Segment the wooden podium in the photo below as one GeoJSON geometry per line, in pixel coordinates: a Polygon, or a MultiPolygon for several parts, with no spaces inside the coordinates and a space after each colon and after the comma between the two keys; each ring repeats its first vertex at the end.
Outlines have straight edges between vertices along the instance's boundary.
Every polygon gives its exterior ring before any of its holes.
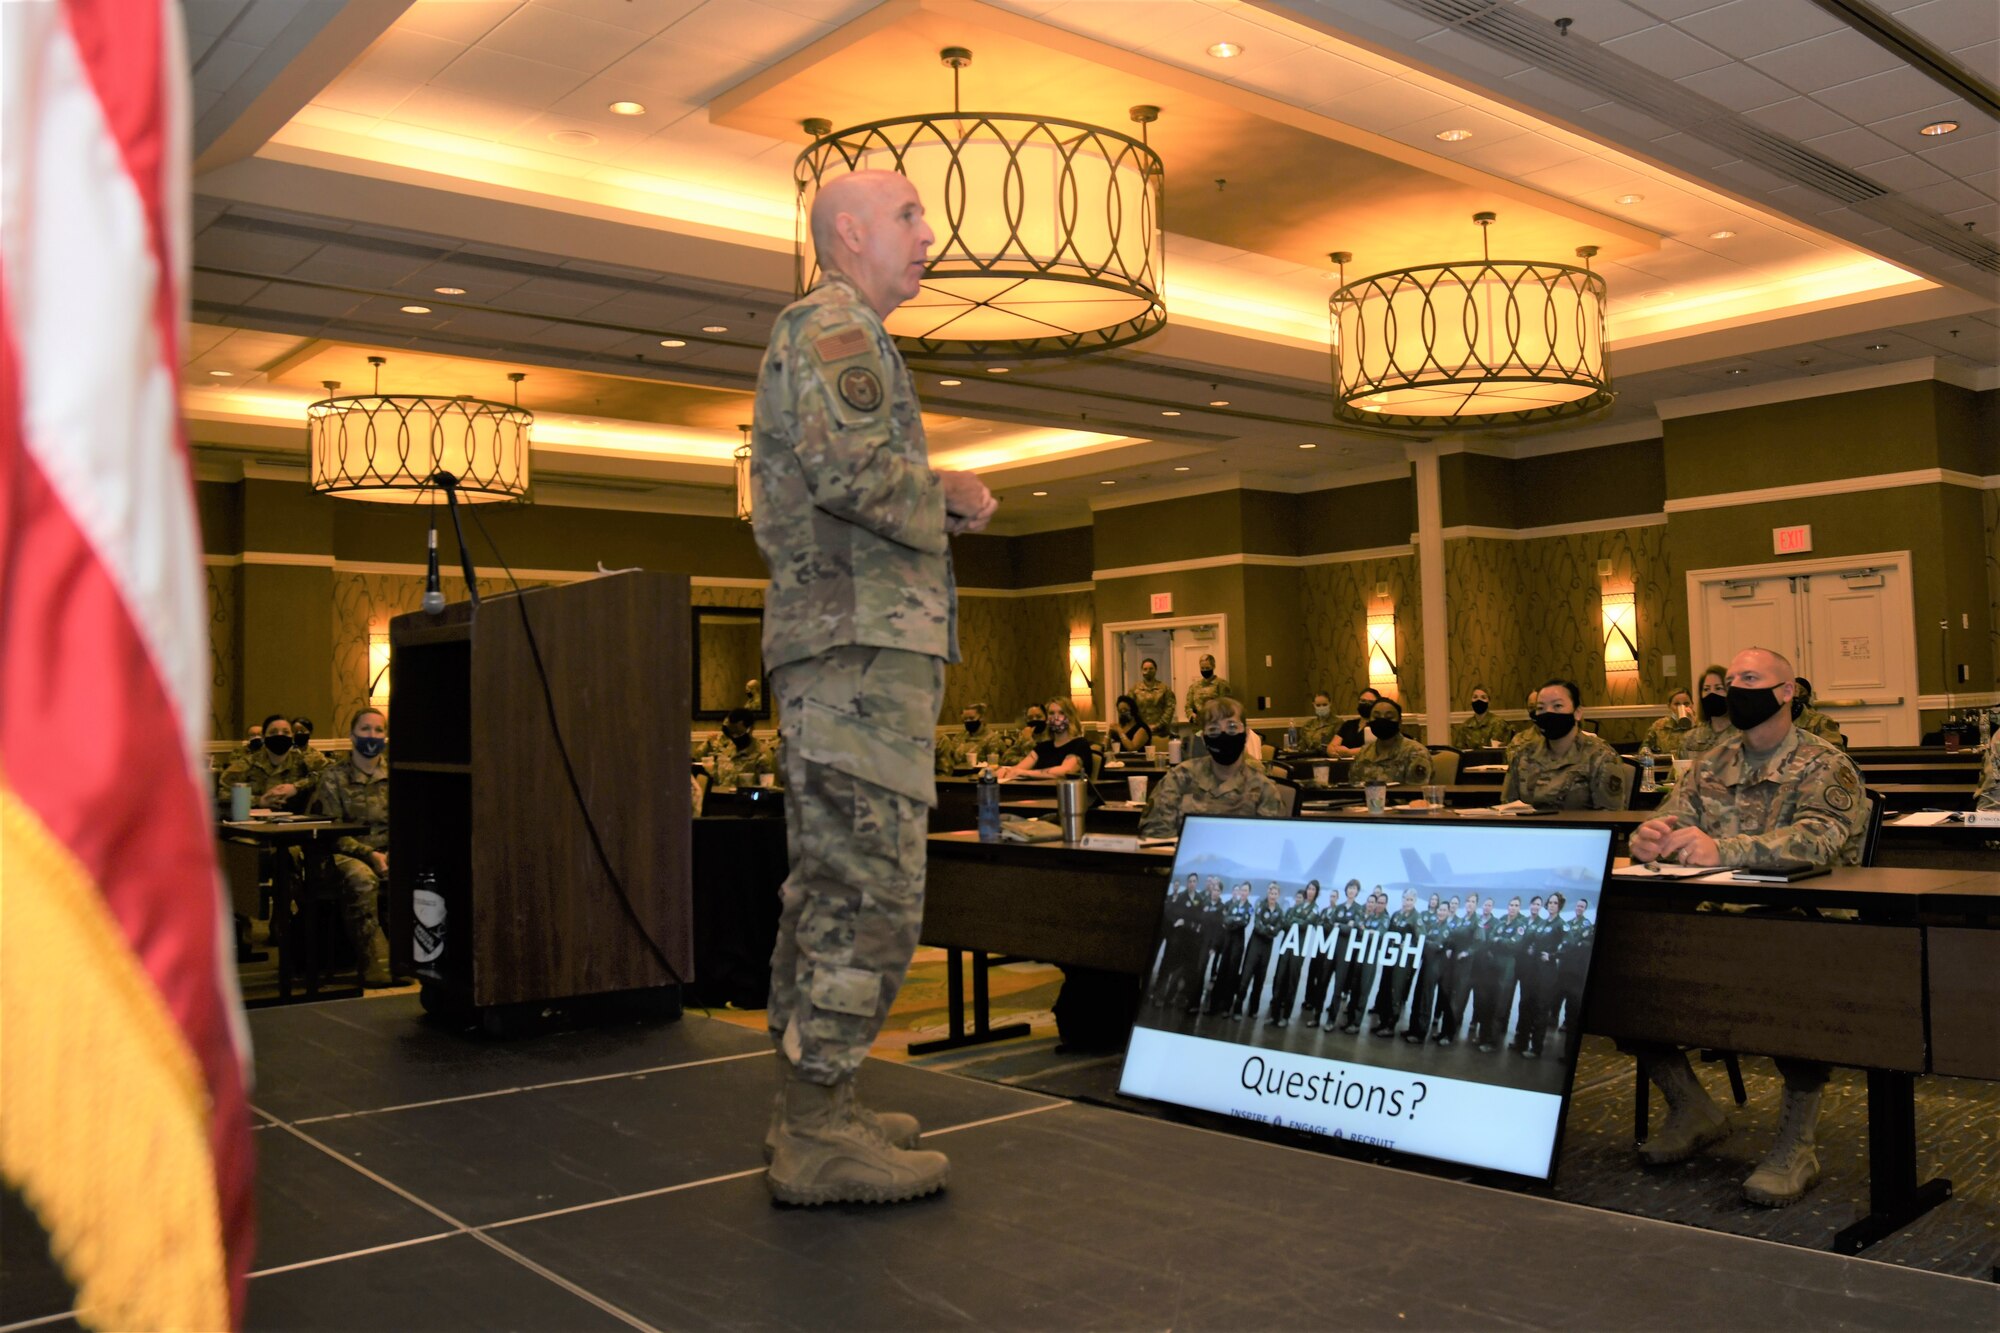
{"type": "Polygon", "coordinates": [[[509,1013],[564,1000],[631,995],[652,1011],[678,1012],[679,992],[634,919],[635,913],[683,981],[693,980],[689,754],[690,678],[688,578],[642,571],[486,598],[476,611],[467,601],[390,622],[392,749],[390,945],[399,974],[419,976],[426,1010],[480,1016],[501,1031],[509,1013]],[[427,961],[413,958],[414,892],[433,883],[445,906],[441,951],[427,961]],[[631,905],[623,902],[596,851],[568,779],[552,722],[550,699],[580,790],[631,905]],[[547,695],[524,624],[524,614],[547,677],[547,695]]]}

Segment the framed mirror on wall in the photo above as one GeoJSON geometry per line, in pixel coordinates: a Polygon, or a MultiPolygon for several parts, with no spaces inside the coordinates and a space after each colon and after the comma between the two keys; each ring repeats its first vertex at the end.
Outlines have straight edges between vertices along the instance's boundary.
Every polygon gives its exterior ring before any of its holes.
{"type": "Polygon", "coordinates": [[[763,611],[759,608],[697,607],[691,608],[691,634],[696,720],[719,721],[734,708],[747,707],[760,719],[769,719],[771,712],[761,653],[763,611]]]}

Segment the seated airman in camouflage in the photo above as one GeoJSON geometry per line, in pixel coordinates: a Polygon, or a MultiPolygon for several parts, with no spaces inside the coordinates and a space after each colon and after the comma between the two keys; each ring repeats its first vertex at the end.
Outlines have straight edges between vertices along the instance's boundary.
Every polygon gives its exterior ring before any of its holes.
{"type": "Polygon", "coordinates": [[[1394,699],[1384,696],[1377,700],[1371,710],[1367,728],[1375,738],[1359,750],[1349,767],[1348,780],[1355,783],[1385,783],[1391,785],[1426,785],[1433,780],[1433,762],[1429,750],[1423,745],[1401,734],[1402,709],[1394,699]]]}
{"type": "Polygon", "coordinates": [[[315,729],[313,721],[308,717],[300,716],[292,719],[294,747],[301,755],[311,772],[318,775],[334,762],[331,756],[313,748],[311,744],[315,729]]]}
{"type": "Polygon", "coordinates": [[[1313,697],[1313,716],[1299,727],[1299,743],[1298,752],[1309,756],[1327,753],[1328,743],[1337,737],[1339,725],[1332,718],[1331,695],[1325,691],[1318,691],[1313,697]]]}
{"type": "Polygon", "coordinates": [[[1643,744],[1655,754],[1670,757],[1681,757],[1684,743],[1695,724],[1692,697],[1686,689],[1676,689],[1670,697],[1667,715],[1654,721],[1643,744]]]}
{"type": "Polygon", "coordinates": [[[1813,707],[1813,696],[1811,682],[1800,675],[1794,682],[1797,691],[1790,705],[1795,726],[1801,730],[1817,736],[1835,745],[1845,747],[1845,740],[1838,724],[1830,717],[1813,707]]]}
{"type": "Polygon", "coordinates": [[[979,764],[999,765],[1005,761],[1003,757],[1008,745],[1007,738],[986,726],[984,720],[986,706],[982,701],[965,704],[961,712],[961,725],[940,734],[935,744],[934,769],[939,776],[951,774],[956,767],[979,764]]]}
{"type": "Polygon", "coordinates": [[[1042,741],[1048,737],[1046,712],[1041,704],[1031,704],[1025,711],[1025,725],[1008,738],[1000,753],[1000,762],[1004,767],[1019,764],[1042,741]]]}
{"type": "Polygon", "coordinates": [[[724,719],[721,735],[706,748],[703,758],[711,763],[713,788],[719,790],[758,786],[760,775],[775,775],[778,770],[772,750],[755,737],[752,730],[754,716],[746,709],[732,709],[724,719]]]}
{"type": "Polygon", "coordinates": [[[1203,740],[1209,752],[1171,768],[1153,788],[1140,827],[1141,837],[1177,838],[1183,818],[1190,813],[1282,818],[1292,812],[1290,793],[1276,784],[1256,764],[1243,761],[1249,734],[1241,702],[1231,698],[1214,698],[1205,705],[1201,719],[1203,740]]]}
{"type": "MultiPolygon", "coordinates": [[[[1734,728],[1699,758],[1654,818],[1637,828],[1630,842],[1634,861],[1669,861],[1687,865],[1755,867],[1796,860],[1823,866],[1859,864],[1870,808],[1857,769],[1841,750],[1794,727],[1789,709],[1794,673],[1788,660],[1766,649],[1752,648],[1735,655],[1727,674],[1726,708],[1734,728]]],[[[1819,1177],[1815,1135],[1827,1065],[1779,1058],[1785,1088],[1779,1137],[1744,1184],[1744,1195],[1751,1203],[1778,1207],[1800,1199],[1819,1177]]],[[[1646,1076],[1661,1087],[1671,1109],[1667,1121],[1638,1148],[1643,1162],[1660,1165],[1683,1160],[1732,1131],[1726,1113],[1711,1100],[1679,1049],[1665,1044],[1631,1043],[1646,1076]]]]}
{"type": "Polygon", "coordinates": [[[1503,788],[1503,801],[1523,801],[1541,808],[1565,810],[1619,810],[1629,808],[1628,769],[1609,742],[1581,728],[1580,689],[1574,682],[1560,679],[1547,682],[1539,692],[1539,709],[1535,715],[1536,735],[1511,754],[1503,788]]]}
{"type": "Polygon", "coordinates": [[[218,780],[219,794],[226,798],[233,784],[243,783],[250,787],[253,806],[276,808],[304,807],[317,782],[317,773],[296,746],[291,720],[283,713],[273,713],[262,722],[262,747],[225,766],[218,780]]]}
{"type": "Polygon", "coordinates": [[[1732,733],[1727,700],[1727,670],[1720,665],[1712,665],[1705,669],[1699,682],[1698,709],[1701,715],[1682,740],[1679,758],[1691,760],[1706,752],[1732,733]]]}
{"type": "Polygon", "coordinates": [[[1978,811],[2000,810],[2000,733],[1996,733],[1985,751],[1981,777],[1975,794],[1975,806],[1978,811]]]}
{"type": "Polygon", "coordinates": [[[389,871],[389,796],[386,718],[381,710],[369,707],[357,711],[350,728],[352,750],[345,762],[329,763],[321,773],[313,797],[313,810],[334,820],[368,825],[364,833],[339,837],[332,863],[341,881],[341,914],[365,987],[384,987],[394,984],[379,914],[380,888],[389,871]]]}
{"type": "Polygon", "coordinates": [[[1471,694],[1472,717],[1454,726],[1452,730],[1452,744],[1461,750],[1466,750],[1504,747],[1512,737],[1512,727],[1490,711],[1490,693],[1482,686],[1475,686],[1471,694]]]}

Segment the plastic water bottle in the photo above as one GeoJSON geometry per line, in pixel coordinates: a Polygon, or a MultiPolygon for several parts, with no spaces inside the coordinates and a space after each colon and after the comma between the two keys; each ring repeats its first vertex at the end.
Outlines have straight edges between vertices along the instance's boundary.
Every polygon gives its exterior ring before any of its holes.
{"type": "Polygon", "coordinates": [[[1168,742],[1168,763],[1170,767],[1182,763],[1183,750],[1182,741],[1176,736],[1168,742]]]}
{"type": "Polygon", "coordinates": [[[1639,790],[1649,792],[1656,790],[1655,758],[1649,744],[1643,744],[1638,756],[1641,780],[1639,790]]]}
{"type": "Polygon", "coordinates": [[[446,900],[438,889],[436,874],[425,869],[417,875],[412,897],[413,918],[413,961],[428,972],[442,973],[448,928],[446,900]]]}
{"type": "Polygon", "coordinates": [[[1285,735],[1285,747],[1287,751],[1296,751],[1300,745],[1300,732],[1297,726],[1288,726],[1285,735]]]}
{"type": "Polygon", "coordinates": [[[991,770],[982,772],[977,780],[977,825],[979,840],[983,842],[999,842],[1001,830],[1001,814],[997,779],[991,770]]]}

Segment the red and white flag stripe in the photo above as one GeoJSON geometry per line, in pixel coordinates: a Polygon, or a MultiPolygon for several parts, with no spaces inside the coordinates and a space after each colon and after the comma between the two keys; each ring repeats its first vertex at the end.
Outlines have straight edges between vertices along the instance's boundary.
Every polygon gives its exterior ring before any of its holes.
{"type": "Polygon", "coordinates": [[[188,254],[187,70],[175,0],[28,0],[0,4],[0,835],[0,1006],[0,1169],[36,1210],[91,1322],[112,1326],[218,1326],[239,1321],[252,1232],[246,1037],[235,985],[227,905],[217,878],[200,744],[207,731],[207,597],[177,388],[188,254]]]}

